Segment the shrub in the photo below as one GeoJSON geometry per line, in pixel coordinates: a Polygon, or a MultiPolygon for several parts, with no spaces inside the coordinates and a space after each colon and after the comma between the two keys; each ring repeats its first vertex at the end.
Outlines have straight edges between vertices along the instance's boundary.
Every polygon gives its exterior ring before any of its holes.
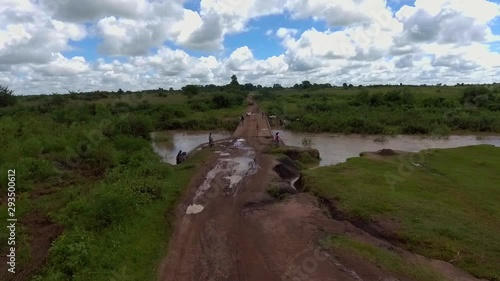
{"type": "Polygon", "coordinates": [[[0,107],[5,107],[14,105],[16,102],[16,98],[13,94],[13,91],[11,90],[6,86],[4,86],[0,85],[0,107]]]}
{"type": "Polygon", "coordinates": [[[487,106],[490,102],[494,101],[494,96],[492,92],[487,88],[483,86],[478,86],[476,87],[469,87],[465,89],[462,96],[461,101],[462,104],[470,104],[481,107],[487,106]]]}
{"type": "Polygon", "coordinates": [[[114,125],[114,134],[122,134],[135,137],[140,137],[149,140],[150,138],[150,134],[153,130],[152,120],[149,117],[130,114],[125,118],[121,120],[114,125]]]}

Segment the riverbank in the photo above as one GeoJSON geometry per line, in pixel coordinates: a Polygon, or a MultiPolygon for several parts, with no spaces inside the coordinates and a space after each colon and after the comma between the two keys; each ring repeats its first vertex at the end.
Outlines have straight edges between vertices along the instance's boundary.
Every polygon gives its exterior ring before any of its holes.
{"type": "MultiPolygon", "coordinates": [[[[395,154],[391,153],[369,154],[365,157],[353,158],[342,164],[305,171],[301,180],[302,188],[328,202],[332,214],[335,218],[349,221],[370,233],[414,253],[428,257],[449,262],[478,277],[494,280],[499,280],[498,262],[500,258],[500,243],[496,236],[500,231],[500,189],[498,189],[500,164],[500,148],[486,145],[450,149],[428,150],[417,153],[395,154]]],[[[376,245],[363,246],[360,242],[340,237],[328,241],[335,248],[347,248],[361,255],[367,251],[379,251],[376,245]]]]}

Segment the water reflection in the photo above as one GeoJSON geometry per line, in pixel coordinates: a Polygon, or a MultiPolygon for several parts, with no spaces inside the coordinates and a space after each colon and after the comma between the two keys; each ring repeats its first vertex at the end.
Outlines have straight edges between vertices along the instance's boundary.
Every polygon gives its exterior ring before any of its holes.
{"type": "Polygon", "coordinates": [[[304,137],[312,139],[312,147],[318,149],[322,159],[320,164],[321,166],[332,165],[344,162],[349,158],[356,157],[362,152],[369,151],[376,151],[386,148],[405,151],[416,152],[427,149],[438,148],[450,148],[484,144],[488,144],[500,146],[500,136],[483,136],[479,137],[474,135],[456,135],[450,136],[446,139],[438,139],[426,138],[418,136],[397,136],[391,137],[371,136],[353,135],[331,134],[323,133],[319,134],[297,133],[284,130],[274,130],[274,132],[280,132],[280,136],[287,145],[298,146],[302,146],[302,141],[304,137]]]}
{"type": "MultiPolygon", "coordinates": [[[[209,132],[204,132],[197,131],[193,132],[170,132],[169,134],[171,137],[171,141],[167,142],[160,141],[158,142],[153,142],[153,148],[157,154],[159,154],[165,162],[175,165],[176,163],[176,156],[179,151],[180,150],[188,152],[200,145],[204,143],[208,143],[209,132]]],[[[215,141],[229,137],[232,135],[232,132],[219,131],[217,132],[212,132],[212,136],[215,141]]]]}
{"type": "MultiPolygon", "coordinates": [[[[452,148],[472,145],[487,144],[495,145],[500,147],[500,136],[483,136],[479,137],[474,135],[454,135],[444,139],[438,139],[426,138],[418,136],[400,136],[388,137],[334,134],[322,133],[318,134],[302,133],[296,133],[284,130],[273,130],[273,134],[280,131],[280,136],[287,145],[298,146],[302,146],[302,141],[304,137],[310,138],[312,142],[312,147],[318,149],[322,159],[320,163],[321,166],[332,165],[344,162],[349,158],[358,157],[361,152],[370,151],[376,151],[386,148],[405,151],[416,152],[427,149],[438,148],[452,148]]],[[[153,143],[154,150],[168,163],[175,164],[175,158],[179,150],[186,151],[190,151],[201,144],[208,142],[208,136],[209,132],[172,132],[172,143],[158,142],[153,143]]],[[[229,132],[213,132],[214,141],[229,137],[233,134],[229,132]]]]}

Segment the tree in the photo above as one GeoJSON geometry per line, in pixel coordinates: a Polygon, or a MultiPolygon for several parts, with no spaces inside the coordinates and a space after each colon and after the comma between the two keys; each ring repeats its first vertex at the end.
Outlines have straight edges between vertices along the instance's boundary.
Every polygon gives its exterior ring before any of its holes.
{"type": "Polygon", "coordinates": [[[198,94],[199,92],[199,88],[195,85],[186,85],[186,86],[182,88],[182,93],[185,95],[189,98],[191,98],[193,96],[198,94]]]}
{"type": "Polygon", "coordinates": [[[343,83],[343,87],[344,89],[348,89],[348,84],[347,83],[343,83]]]}
{"type": "Polygon", "coordinates": [[[248,91],[252,91],[256,89],[256,87],[251,83],[247,83],[244,85],[244,89],[248,91]]]}
{"type": "Polygon", "coordinates": [[[124,94],[124,92],[121,88],[116,92],[119,94],[124,94]]]}
{"type": "Polygon", "coordinates": [[[308,80],[302,82],[302,87],[303,89],[307,89],[312,87],[312,83],[311,85],[310,81],[306,81],[308,80]]]}
{"type": "Polygon", "coordinates": [[[237,79],[237,76],[233,74],[231,77],[231,81],[230,85],[240,86],[238,85],[240,85],[237,79]]]}
{"type": "Polygon", "coordinates": [[[280,85],[282,84],[274,84],[273,87],[275,89],[282,89],[284,88],[280,85]]]}
{"type": "Polygon", "coordinates": [[[4,86],[0,85],[0,107],[4,107],[14,105],[16,102],[16,98],[13,94],[13,91],[11,90],[6,86],[4,86]]]}
{"type": "Polygon", "coordinates": [[[225,108],[229,108],[231,105],[231,103],[228,97],[224,95],[219,94],[214,96],[213,95],[212,101],[218,109],[225,108]]]}
{"type": "Polygon", "coordinates": [[[477,86],[473,87],[469,87],[464,90],[461,99],[461,103],[465,105],[469,104],[481,107],[487,105],[495,100],[495,98],[492,92],[487,88],[483,86],[477,86]]]}

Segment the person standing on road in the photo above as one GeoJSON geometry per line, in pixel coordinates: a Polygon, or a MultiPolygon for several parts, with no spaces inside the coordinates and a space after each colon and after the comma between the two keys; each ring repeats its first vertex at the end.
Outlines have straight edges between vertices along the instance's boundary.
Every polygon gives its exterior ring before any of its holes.
{"type": "Polygon", "coordinates": [[[209,146],[212,147],[214,146],[212,135],[212,133],[210,133],[209,136],[209,146]]]}
{"type": "Polygon", "coordinates": [[[180,150],[176,157],[176,164],[180,164],[182,155],[182,150],[180,150]]]}

